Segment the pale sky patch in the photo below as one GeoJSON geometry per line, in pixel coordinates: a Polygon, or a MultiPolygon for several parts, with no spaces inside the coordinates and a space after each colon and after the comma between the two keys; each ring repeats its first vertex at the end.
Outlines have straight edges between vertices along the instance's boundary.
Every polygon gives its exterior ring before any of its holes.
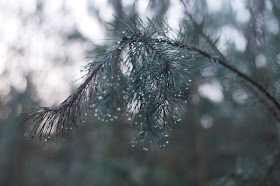
{"type": "Polygon", "coordinates": [[[247,41],[240,31],[239,31],[235,28],[229,25],[227,25],[222,27],[221,27],[219,31],[220,39],[219,38],[218,48],[223,51],[226,51],[227,47],[227,43],[234,43],[235,46],[237,50],[241,52],[245,51],[247,45],[247,41]]]}
{"type": "Polygon", "coordinates": [[[221,10],[223,5],[223,0],[207,0],[207,5],[210,12],[216,12],[221,10]]]}
{"type": "Polygon", "coordinates": [[[223,101],[224,97],[222,90],[222,88],[221,84],[217,81],[211,81],[213,82],[202,84],[198,87],[199,93],[202,97],[207,98],[212,101],[218,103],[223,101]]]}
{"type": "Polygon", "coordinates": [[[244,23],[248,21],[249,21],[249,20],[251,16],[249,11],[246,7],[246,1],[244,0],[231,0],[231,5],[233,9],[236,13],[236,20],[242,23],[244,23]]]}

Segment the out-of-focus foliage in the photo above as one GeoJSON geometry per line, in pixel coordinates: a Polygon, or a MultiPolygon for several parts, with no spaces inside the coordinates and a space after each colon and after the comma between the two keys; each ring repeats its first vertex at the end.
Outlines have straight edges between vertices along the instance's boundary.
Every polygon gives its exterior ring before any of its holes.
{"type": "MultiPolygon", "coordinates": [[[[18,59],[28,66],[30,62],[27,57],[33,53],[23,53],[29,51],[26,45],[19,46],[20,41],[7,44],[6,40],[0,40],[1,47],[7,47],[13,53],[7,53],[9,61],[4,63],[0,76],[0,145],[1,149],[0,164],[0,185],[165,185],[268,185],[279,185],[280,164],[279,159],[279,124],[262,103],[262,95],[249,88],[246,83],[228,71],[205,61],[197,61],[190,70],[193,81],[185,95],[188,101],[182,121],[175,126],[169,138],[170,144],[160,151],[147,153],[140,150],[131,150],[130,140],[133,139],[135,130],[131,126],[124,113],[113,123],[100,122],[93,114],[89,114],[84,123],[71,136],[68,140],[50,140],[29,144],[23,135],[29,126],[17,125],[20,112],[31,107],[45,106],[46,101],[39,95],[48,91],[45,85],[40,93],[35,74],[42,72],[47,63],[37,70],[35,61],[31,66],[35,68],[24,70],[19,77],[11,73],[23,66],[15,66],[14,60],[18,59]],[[22,79],[26,80],[17,84],[10,79],[22,79]],[[27,83],[24,89],[19,85],[23,82],[27,83]]],[[[176,4],[180,6],[182,21],[180,27],[182,40],[192,45],[198,46],[217,56],[226,58],[229,63],[250,76],[264,87],[276,98],[280,100],[280,68],[279,37],[280,5],[277,0],[233,1],[190,0],[186,1],[163,1],[152,0],[146,3],[148,15],[154,15],[163,18],[173,15],[176,4]]],[[[53,71],[60,66],[64,68],[73,63],[73,59],[78,60],[70,53],[83,48],[84,56],[94,56],[92,40],[79,28],[73,29],[73,33],[63,30],[63,20],[61,20],[61,32],[55,32],[61,36],[62,46],[58,52],[67,54],[50,60],[48,55],[40,57],[49,59],[53,71]]],[[[31,25],[44,31],[42,35],[53,35],[52,30],[46,31],[45,24],[44,3],[38,0],[35,13],[25,14],[26,8],[17,13],[24,15],[20,21],[23,28],[28,21],[36,19],[31,25]]],[[[141,1],[131,1],[111,0],[107,5],[112,8],[117,16],[120,9],[128,14],[144,16],[141,1]]],[[[101,24],[108,21],[92,0],[88,9],[91,15],[98,18],[101,24]]],[[[54,92],[48,99],[59,98],[59,92],[54,92]]],[[[67,8],[59,10],[67,15],[67,8]]],[[[47,79],[40,79],[40,83],[47,82],[47,79]]],[[[67,96],[64,92],[60,101],[67,96]]],[[[74,79],[76,74],[71,74],[71,75],[74,79]]],[[[57,101],[51,103],[56,105],[57,101]]]]}

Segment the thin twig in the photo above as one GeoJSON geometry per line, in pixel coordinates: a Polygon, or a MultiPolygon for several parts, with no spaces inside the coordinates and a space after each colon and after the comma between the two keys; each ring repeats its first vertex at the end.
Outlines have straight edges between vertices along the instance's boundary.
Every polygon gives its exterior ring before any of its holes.
{"type": "MultiPolygon", "coordinates": [[[[280,104],[267,90],[254,80],[245,74],[240,71],[236,68],[228,63],[224,60],[213,56],[207,52],[199,48],[183,43],[177,41],[173,41],[164,39],[154,39],[155,42],[160,43],[165,43],[182,48],[185,48],[191,51],[194,51],[207,58],[219,64],[236,74],[243,79],[250,83],[257,89],[264,94],[265,97],[272,102],[277,109],[279,114],[280,110],[280,104]]],[[[277,119],[280,119],[280,116],[278,115],[277,114],[277,119]]]]}
{"type": "MultiPolygon", "coordinates": [[[[185,2],[182,0],[181,1],[185,9],[185,13],[189,18],[194,26],[198,31],[200,34],[207,42],[212,48],[227,64],[229,63],[227,59],[221,52],[209,37],[207,34],[206,35],[200,25],[196,22],[191,14],[187,11],[187,7],[185,2]]],[[[257,99],[265,105],[270,113],[276,118],[280,118],[280,112],[276,112],[273,108],[267,101],[267,100],[263,98],[264,97],[260,95],[259,92],[255,91],[251,85],[253,85],[248,83],[246,85],[249,89],[257,98],[257,99]]]]}
{"type": "MultiPolygon", "coordinates": [[[[264,94],[265,97],[272,102],[277,109],[277,112],[275,113],[280,113],[280,103],[263,87],[257,82],[247,75],[240,71],[238,69],[231,65],[225,60],[218,57],[213,56],[209,53],[201,49],[194,46],[188,45],[188,44],[177,41],[173,41],[168,39],[153,39],[154,42],[159,43],[166,43],[170,45],[182,48],[186,48],[187,50],[194,51],[207,58],[221,65],[237,75],[251,84],[257,89],[264,94]]],[[[276,114],[272,113],[277,119],[280,119],[280,114],[276,114]]],[[[272,109],[266,104],[264,104],[268,109],[268,110],[272,109]]],[[[135,39],[135,37],[132,37],[131,40],[135,39]]],[[[138,38],[139,41],[141,41],[141,38],[138,38]]]]}

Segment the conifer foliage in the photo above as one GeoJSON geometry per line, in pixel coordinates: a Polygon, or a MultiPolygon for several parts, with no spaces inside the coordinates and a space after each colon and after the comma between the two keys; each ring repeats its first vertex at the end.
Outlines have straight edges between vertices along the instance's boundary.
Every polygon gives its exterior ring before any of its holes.
{"type": "Polygon", "coordinates": [[[220,65],[235,73],[242,78],[247,81],[262,93],[269,102],[269,106],[274,105],[275,116],[279,118],[280,103],[250,78],[233,67],[224,61],[198,48],[190,46],[184,43],[180,42],[180,38],[171,39],[169,34],[171,29],[168,25],[155,19],[144,21],[127,16],[123,19],[118,19],[118,28],[119,32],[116,34],[123,38],[112,46],[100,47],[95,57],[91,58],[91,62],[84,67],[83,71],[86,72],[85,79],[67,99],[57,107],[33,109],[28,115],[25,121],[31,121],[32,125],[25,135],[30,141],[37,136],[41,139],[47,140],[53,136],[62,136],[63,138],[68,135],[72,128],[77,128],[78,123],[82,122],[87,114],[93,114],[101,121],[108,122],[118,118],[118,113],[122,112],[126,112],[133,125],[137,125],[138,129],[132,145],[134,147],[141,145],[145,151],[149,149],[154,145],[163,146],[167,143],[168,133],[172,129],[172,125],[181,121],[180,113],[184,112],[184,109],[187,102],[184,96],[191,82],[189,68],[191,64],[201,57],[207,58],[211,61],[220,65]]]}

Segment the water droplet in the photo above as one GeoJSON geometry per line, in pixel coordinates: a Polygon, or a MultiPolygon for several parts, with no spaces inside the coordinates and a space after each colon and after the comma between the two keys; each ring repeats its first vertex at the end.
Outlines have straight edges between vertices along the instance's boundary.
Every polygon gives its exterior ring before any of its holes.
{"type": "Polygon", "coordinates": [[[45,142],[47,142],[47,139],[45,139],[45,142]]]}
{"type": "Polygon", "coordinates": [[[128,119],[129,120],[131,120],[130,116],[128,119]]]}
{"type": "Polygon", "coordinates": [[[119,107],[118,106],[117,111],[121,111],[121,108],[119,107]]]}
{"type": "Polygon", "coordinates": [[[99,101],[100,100],[104,98],[101,96],[98,97],[99,101]]]}
{"type": "Polygon", "coordinates": [[[87,113],[85,113],[85,116],[87,116],[87,113]]]}
{"type": "Polygon", "coordinates": [[[190,83],[192,80],[189,80],[190,83]]]}
{"type": "Polygon", "coordinates": [[[85,120],[83,120],[83,123],[85,123],[85,120]]]}
{"type": "Polygon", "coordinates": [[[166,144],[170,143],[168,142],[170,141],[166,141],[166,144]]]}

